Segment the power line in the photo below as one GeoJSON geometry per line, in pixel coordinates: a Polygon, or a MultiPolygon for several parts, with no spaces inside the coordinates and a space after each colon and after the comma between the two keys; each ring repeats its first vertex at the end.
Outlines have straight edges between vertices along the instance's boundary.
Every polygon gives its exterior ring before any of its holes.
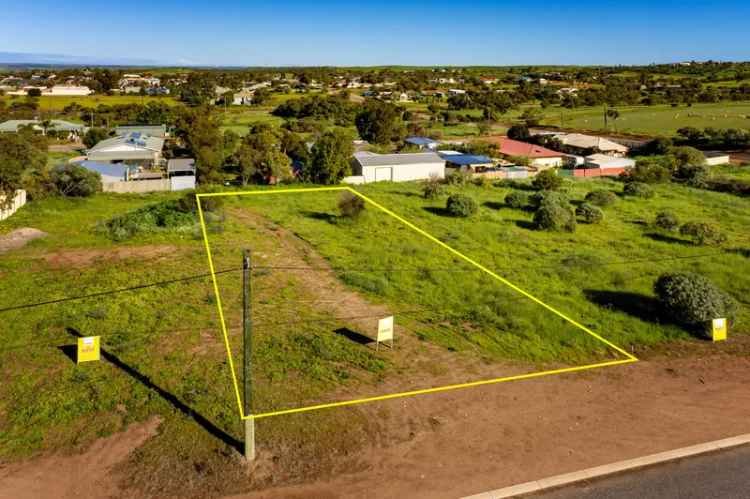
{"type": "MultiPolygon", "coordinates": [[[[39,302],[28,303],[4,308],[0,308],[0,313],[17,310],[25,309],[77,300],[106,296],[126,292],[173,284],[202,278],[211,277],[212,273],[204,273],[167,280],[142,284],[130,287],[87,294],[39,302]]],[[[214,275],[223,274],[243,270],[240,268],[234,268],[214,272],[214,275]]]]}

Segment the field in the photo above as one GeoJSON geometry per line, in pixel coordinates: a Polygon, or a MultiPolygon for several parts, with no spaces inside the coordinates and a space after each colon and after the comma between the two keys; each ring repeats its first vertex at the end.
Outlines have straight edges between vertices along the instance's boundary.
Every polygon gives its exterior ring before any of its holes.
{"type": "MultiPolygon", "coordinates": [[[[233,456],[241,434],[202,243],[196,227],[148,232],[117,244],[96,229],[98,223],[130,210],[170,199],[177,195],[99,196],[82,200],[51,199],[32,203],[0,225],[0,234],[21,227],[35,227],[49,234],[24,248],[0,255],[1,322],[0,375],[7,381],[0,386],[0,461],[7,462],[45,452],[78,448],[156,413],[164,419],[159,434],[133,455],[126,465],[131,485],[158,497],[166,491],[183,497],[227,493],[276,481],[330,473],[333,459],[382,438],[384,428],[367,423],[389,417],[381,404],[264,419],[257,422],[260,448],[275,464],[248,484],[233,456]],[[102,334],[107,362],[77,367],[68,356],[78,334],[102,334]],[[108,293],[146,283],[162,283],[147,288],[108,293]],[[91,298],[54,302],[63,298],[95,294],[91,298]]],[[[240,351],[240,253],[250,247],[254,258],[255,382],[256,412],[617,358],[615,353],[519,296],[370,209],[356,222],[339,217],[337,193],[310,194],[284,198],[228,199],[221,215],[212,222],[209,237],[220,273],[219,284],[234,353],[240,351]],[[396,349],[375,351],[369,342],[378,317],[396,315],[396,349]]],[[[544,233],[529,229],[531,214],[504,206],[507,188],[466,186],[462,190],[480,202],[480,212],[470,221],[445,216],[444,199],[425,201],[416,184],[381,184],[362,187],[364,193],[629,351],[676,341],[702,343],[680,326],[657,319],[651,286],[661,272],[682,269],[700,272],[743,302],[734,336],[746,333],[750,311],[744,299],[750,286],[747,254],[750,199],[672,185],[661,185],[651,200],[618,199],[601,226],[580,225],[575,234],[544,233]],[[703,248],[650,227],[653,214],[668,208],[684,220],[712,221],[729,236],[722,248],[703,248]]],[[[594,187],[622,191],[619,182],[599,179],[571,183],[571,196],[578,201],[594,187]]]]}
{"type": "MultiPolygon", "coordinates": [[[[680,128],[689,126],[699,128],[711,127],[718,128],[750,128],[750,103],[744,102],[734,103],[696,104],[690,107],[665,105],[647,106],[619,106],[615,108],[620,112],[620,117],[615,122],[609,120],[608,130],[637,134],[671,136],[680,128]]],[[[561,112],[564,127],[584,130],[605,131],[602,108],[581,108],[571,110],[565,109],[547,110],[542,124],[561,126],[561,112]]]]}
{"type": "MultiPolygon", "coordinates": [[[[103,95],[93,95],[91,96],[44,96],[37,98],[40,111],[61,111],[68,105],[75,103],[83,107],[95,108],[100,105],[137,104],[146,104],[150,102],[158,102],[170,105],[177,105],[178,101],[171,97],[161,97],[130,95],[115,95],[111,96],[103,95]]],[[[3,95],[0,99],[9,104],[16,100],[21,101],[27,97],[3,95]]]]}

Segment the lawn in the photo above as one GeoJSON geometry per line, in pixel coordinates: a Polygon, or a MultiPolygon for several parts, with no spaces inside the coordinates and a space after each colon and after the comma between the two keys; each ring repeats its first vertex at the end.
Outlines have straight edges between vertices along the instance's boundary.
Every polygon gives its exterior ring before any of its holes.
{"type": "MultiPolygon", "coordinates": [[[[620,116],[615,122],[609,121],[608,131],[652,135],[675,136],[677,129],[689,126],[699,128],[711,127],[718,128],[750,128],[750,102],[724,102],[712,104],[695,104],[690,107],[683,106],[675,107],[668,105],[646,106],[617,106],[620,116]]],[[[581,108],[570,110],[558,108],[546,111],[543,124],[560,126],[562,121],[565,128],[599,131],[605,130],[602,107],[596,108],[581,108]]]]}
{"type": "MultiPolygon", "coordinates": [[[[40,111],[60,111],[70,104],[76,103],[84,107],[94,108],[100,105],[107,105],[111,106],[120,104],[146,104],[150,102],[157,102],[172,105],[181,105],[178,101],[171,97],[161,97],[130,95],[115,95],[111,96],[103,95],[93,95],[91,96],[44,96],[37,98],[40,111]]],[[[15,100],[25,100],[27,97],[19,96],[0,96],[0,100],[4,100],[8,105],[15,100]]]]}
{"type": "MultiPolygon", "coordinates": [[[[0,225],[0,235],[21,227],[35,227],[49,234],[24,248],[0,255],[0,377],[0,462],[8,462],[40,452],[73,449],[157,413],[164,419],[159,435],[140,449],[127,465],[134,484],[155,496],[165,495],[165,476],[186,478],[176,485],[183,498],[236,491],[244,471],[232,456],[242,435],[216,312],[217,301],[207,276],[90,298],[13,309],[27,304],[120,289],[208,272],[198,227],[145,233],[118,244],[96,229],[99,223],[124,212],[179,196],[175,194],[99,195],[89,199],[54,199],[32,202],[0,225]],[[109,357],[100,363],[78,366],[67,356],[76,334],[101,335],[109,357]]],[[[369,207],[356,222],[341,217],[337,208],[339,193],[228,198],[223,215],[212,224],[209,238],[220,274],[219,287],[235,356],[240,350],[240,253],[250,247],[254,254],[255,386],[258,411],[432,385],[450,379],[468,381],[488,373],[501,374],[617,358],[613,351],[500,283],[480,273],[395,220],[369,207]],[[395,351],[375,351],[353,340],[364,322],[346,314],[347,300],[364,301],[349,314],[360,315],[362,306],[395,311],[398,334],[395,351]],[[346,291],[330,292],[333,282],[346,291]]],[[[417,183],[362,185],[362,192],[617,344],[629,350],[693,336],[679,325],[655,320],[652,284],[665,271],[690,270],[704,274],[743,303],[734,334],[747,332],[748,319],[750,199],[669,184],[658,186],[653,199],[618,198],[601,225],[580,225],[574,234],[548,233],[530,229],[531,213],[508,207],[502,202],[511,188],[467,186],[459,189],[478,200],[481,210],[471,219],[450,218],[444,214],[445,198],[425,200],[417,183]],[[710,221],[729,236],[722,248],[702,247],[650,227],[656,211],[669,208],[683,220],[710,221]]],[[[257,422],[262,448],[278,457],[276,478],[316,474],[335,453],[349,453],[374,438],[367,425],[378,405],[265,419],[257,422]]],[[[595,187],[621,192],[620,182],[597,178],[570,183],[570,195],[578,202],[595,187]]],[[[370,313],[364,323],[376,323],[370,313]]]]}

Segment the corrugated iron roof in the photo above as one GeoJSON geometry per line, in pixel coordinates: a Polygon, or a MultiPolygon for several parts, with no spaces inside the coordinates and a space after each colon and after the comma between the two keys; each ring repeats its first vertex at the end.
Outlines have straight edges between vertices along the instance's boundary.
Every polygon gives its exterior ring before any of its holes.
{"type": "Polygon", "coordinates": [[[368,166],[405,166],[417,164],[434,163],[445,162],[437,153],[427,152],[429,153],[413,153],[391,154],[376,154],[372,153],[367,155],[357,153],[353,156],[363,167],[368,166]]]}

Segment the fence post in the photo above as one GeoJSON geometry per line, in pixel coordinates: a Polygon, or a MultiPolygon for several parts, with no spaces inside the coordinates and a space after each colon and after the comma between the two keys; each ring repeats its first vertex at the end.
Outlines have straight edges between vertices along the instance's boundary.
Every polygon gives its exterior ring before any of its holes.
{"type": "Polygon", "coordinates": [[[254,461],[256,456],[254,418],[251,417],[252,413],[252,302],[252,276],[251,251],[246,249],[243,255],[243,406],[245,437],[244,456],[248,463],[254,461]]]}

